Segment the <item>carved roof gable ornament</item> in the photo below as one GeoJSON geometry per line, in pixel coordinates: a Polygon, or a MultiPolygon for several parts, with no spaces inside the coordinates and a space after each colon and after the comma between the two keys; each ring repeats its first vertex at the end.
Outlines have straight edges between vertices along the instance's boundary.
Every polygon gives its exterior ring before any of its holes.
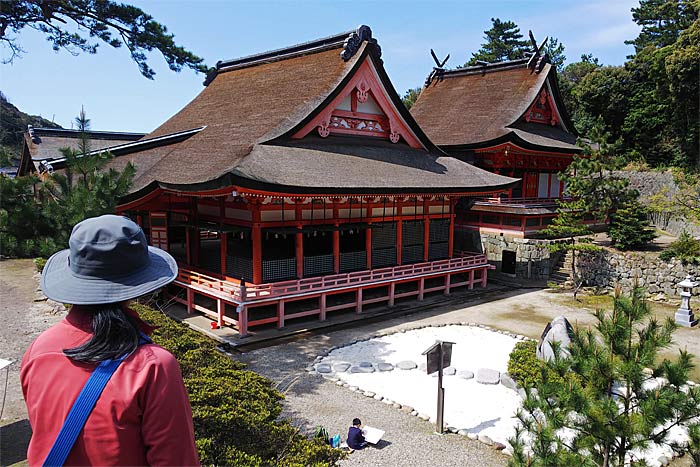
{"type": "Polygon", "coordinates": [[[359,49],[363,41],[367,41],[375,46],[378,56],[381,57],[381,49],[376,39],[372,37],[372,32],[369,26],[365,25],[360,25],[355,31],[351,32],[344,42],[343,49],[340,54],[341,58],[346,62],[355,55],[355,54],[359,49]]]}
{"type": "Polygon", "coordinates": [[[537,73],[541,72],[545,64],[550,62],[549,56],[544,48],[549,37],[545,37],[541,44],[538,45],[531,30],[529,32],[529,37],[533,48],[533,52],[528,61],[527,66],[531,71],[537,73]]]}
{"type": "Polygon", "coordinates": [[[426,87],[430,85],[433,80],[442,81],[445,71],[444,66],[450,57],[449,53],[444,60],[440,61],[437,57],[433,49],[430,50],[433,60],[435,61],[436,65],[426,79],[425,84],[426,87]]]}

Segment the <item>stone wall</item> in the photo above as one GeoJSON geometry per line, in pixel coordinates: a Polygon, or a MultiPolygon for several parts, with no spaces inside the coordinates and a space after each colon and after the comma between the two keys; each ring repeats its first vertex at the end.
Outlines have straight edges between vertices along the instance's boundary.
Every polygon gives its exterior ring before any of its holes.
{"type": "Polygon", "coordinates": [[[486,255],[489,262],[496,266],[496,271],[503,272],[503,251],[515,252],[515,270],[514,275],[521,278],[541,280],[546,280],[556,267],[560,257],[560,253],[551,253],[547,247],[549,243],[565,241],[561,240],[526,239],[512,236],[466,230],[456,231],[455,244],[455,249],[463,249],[467,251],[477,251],[486,255]]]}
{"type": "MultiPolygon", "coordinates": [[[[643,172],[635,171],[619,171],[614,174],[628,179],[630,183],[629,186],[637,190],[640,194],[640,200],[644,203],[648,201],[652,196],[663,192],[668,199],[679,190],[670,171],[662,172],[647,171],[643,172]]],[[[688,231],[691,235],[700,236],[700,225],[691,224],[685,219],[673,218],[666,214],[660,213],[652,215],[650,219],[655,226],[673,235],[677,236],[684,230],[688,231]]]]}
{"type": "Polygon", "coordinates": [[[631,252],[623,253],[605,249],[599,252],[588,255],[578,260],[578,265],[583,275],[584,285],[596,287],[613,288],[619,284],[625,292],[631,291],[636,279],[638,285],[645,288],[650,296],[662,298],[678,298],[680,290],[676,285],[688,275],[700,277],[700,265],[683,265],[680,261],[673,259],[668,262],[659,259],[657,254],[645,252],[631,252]]]}

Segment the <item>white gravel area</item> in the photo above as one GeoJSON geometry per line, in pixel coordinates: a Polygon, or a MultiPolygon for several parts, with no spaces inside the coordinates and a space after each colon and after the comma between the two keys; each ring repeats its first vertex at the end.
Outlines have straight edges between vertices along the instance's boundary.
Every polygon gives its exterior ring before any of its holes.
{"type": "MultiPolygon", "coordinates": [[[[454,325],[441,327],[430,327],[403,332],[361,342],[332,351],[321,363],[335,364],[345,362],[357,365],[361,362],[371,362],[376,369],[378,363],[389,363],[395,365],[402,361],[411,361],[424,364],[426,357],[420,354],[438,340],[453,342],[451,367],[457,370],[457,374],[443,376],[443,385],[445,389],[445,425],[477,435],[486,435],[492,440],[506,445],[508,438],[514,435],[515,420],[514,415],[521,403],[521,399],[517,392],[500,384],[490,385],[478,383],[476,378],[466,379],[458,375],[460,371],[467,370],[477,375],[480,369],[491,369],[503,373],[507,371],[508,357],[518,339],[510,336],[477,327],[454,325]]],[[[410,370],[377,371],[369,373],[336,372],[335,376],[348,384],[379,395],[386,399],[411,407],[420,414],[426,414],[433,423],[436,418],[437,374],[427,375],[423,366],[410,370]]]]}

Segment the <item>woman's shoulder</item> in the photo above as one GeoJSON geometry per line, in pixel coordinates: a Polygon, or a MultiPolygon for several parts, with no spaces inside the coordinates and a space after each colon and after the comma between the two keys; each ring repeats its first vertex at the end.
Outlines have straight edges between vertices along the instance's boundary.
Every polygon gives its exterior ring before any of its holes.
{"type": "Polygon", "coordinates": [[[172,353],[157,344],[149,343],[139,346],[130,359],[131,361],[129,366],[141,368],[145,367],[162,368],[166,369],[173,368],[179,368],[178,363],[172,353]]]}

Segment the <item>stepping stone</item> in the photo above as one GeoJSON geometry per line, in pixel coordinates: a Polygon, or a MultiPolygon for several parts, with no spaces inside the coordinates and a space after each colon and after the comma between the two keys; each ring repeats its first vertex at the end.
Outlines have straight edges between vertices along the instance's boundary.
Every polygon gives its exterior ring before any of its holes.
{"type": "Polygon", "coordinates": [[[345,372],[351,367],[351,363],[346,363],[342,362],[344,363],[337,363],[332,366],[332,369],[336,372],[345,372]]]}
{"type": "Polygon", "coordinates": [[[391,371],[394,369],[394,365],[393,364],[381,362],[376,365],[378,370],[378,371],[382,372],[391,371]]]}
{"type": "Polygon", "coordinates": [[[417,368],[417,364],[412,361],[411,361],[405,360],[407,361],[402,361],[397,363],[397,367],[402,370],[411,370],[417,368]]]}
{"type": "Polygon", "coordinates": [[[504,373],[500,375],[500,381],[501,385],[513,390],[517,390],[517,384],[508,374],[504,373]]]}
{"type": "Polygon", "coordinates": [[[422,372],[426,372],[427,371],[427,367],[426,363],[420,363],[418,366],[418,370],[422,372]]]}
{"type": "Polygon", "coordinates": [[[366,367],[354,366],[349,369],[350,373],[372,373],[376,370],[372,367],[366,367]]]}
{"type": "Polygon", "coordinates": [[[456,374],[456,369],[453,367],[451,366],[443,369],[443,374],[451,376],[456,374]]]}
{"type": "Polygon", "coordinates": [[[464,379],[470,379],[474,378],[474,374],[472,371],[466,370],[461,370],[457,372],[457,376],[464,379]]]}
{"type": "Polygon", "coordinates": [[[373,366],[374,365],[370,362],[363,361],[358,364],[359,367],[364,368],[372,368],[373,366]]]}
{"type": "Polygon", "coordinates": [[[326,374],[331,373],[332,373],[332,369],[330,364],[322,363],[321,364],[317,364],[315,368],[317,372],[326,374]]]}
{"type": "Polygon", "coordinates": [[[486,384],[495,385],[500,382],[500,372],[495,370],[483,368],[478,370],[477,375],[477,382],[481,384],[486,384]]]}

